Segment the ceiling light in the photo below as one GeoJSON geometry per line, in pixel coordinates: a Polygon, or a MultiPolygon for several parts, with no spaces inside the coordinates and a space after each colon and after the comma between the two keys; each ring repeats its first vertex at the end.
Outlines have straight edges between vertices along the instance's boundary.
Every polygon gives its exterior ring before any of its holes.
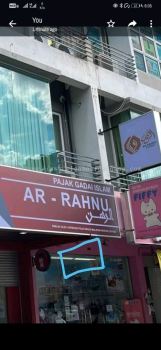
{"type": "Polygon", "coordinates": [[[161,241],[161,237],[156,237],[152,239],[154,240],[152,241],[156,242],[160,242],[161,241]]]}
{"type": "Polygon", "coordinates": [[[91,258],[76,258],[73,260],[86,261],[90,261],[95,260],[97,259],[91,258]]]}
{"type": "MultiPolygon", "coordinates": [[[[70,257],[63,257],[63,260],[74,260],[74,258],[70,257]]],[[[57,257],[53,257],[52,255],[51,259],[54,259],[59,260],[61,258],[57,257]]]]}
{"type": "Polygon", "coordinates": [[[27,232],[20,232],[19,234],[23,235],[27,234],[27,232]]]}

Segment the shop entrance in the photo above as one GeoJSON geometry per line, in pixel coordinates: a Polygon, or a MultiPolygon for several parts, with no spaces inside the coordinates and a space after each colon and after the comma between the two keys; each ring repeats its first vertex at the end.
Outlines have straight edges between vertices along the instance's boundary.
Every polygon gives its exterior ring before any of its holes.
{"type": "Polygon", "coordinates": [[[18,272],[17,255],[15,252],[5,251],[0,251],[0,323],[20,323],[21,321],[20,295],[19,286],[18,272]]]}

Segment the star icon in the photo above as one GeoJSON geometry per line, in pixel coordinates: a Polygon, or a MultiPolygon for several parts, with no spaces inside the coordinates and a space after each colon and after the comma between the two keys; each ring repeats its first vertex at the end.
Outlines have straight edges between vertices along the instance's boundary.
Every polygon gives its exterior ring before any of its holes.
{"type": "Polygon", "coordinates": [[[109,28],[110,27],[114,27],[115,22],[114,22],[110,19],[111,20],[107,22],[109,28]]]}

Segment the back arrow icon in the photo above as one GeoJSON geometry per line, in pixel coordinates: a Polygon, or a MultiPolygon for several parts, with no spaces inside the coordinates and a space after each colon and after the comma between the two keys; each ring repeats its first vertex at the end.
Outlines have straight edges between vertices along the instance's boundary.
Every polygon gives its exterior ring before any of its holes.
{"type": "Polygon", "coordinates": [[[17,24],[13,22],[13,20],[8,24],[12,27],[17,24]]]}
{"type": "Polygon", "coordinates": [[[134,20],[128,24],[128,27],[131,26],[135,27],[134,26],[138,23],[134,20]]]}

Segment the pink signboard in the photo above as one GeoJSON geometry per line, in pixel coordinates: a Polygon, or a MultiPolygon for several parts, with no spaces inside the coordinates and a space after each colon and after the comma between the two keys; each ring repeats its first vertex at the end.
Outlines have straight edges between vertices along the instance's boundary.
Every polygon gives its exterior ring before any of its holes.
{"type": "Polygon", "coordinates": [[[134,185],[129,185],[130,199],[131,207],[134,226],[135,234],[136,239],[145,239],[150,238],[161,237],[161,178],[157,178],[155,179],[149,180],[138,183],[134,185]]]}
{"type": "Polygon", "coordinates": [[[114,195],[113,186],[100,183],[61,176],[2,166],[0,166],[0,228],[15,229],[30,231],[38,231],[58,233],[70,233],[83,235],[88,234],[100,236],[120,237],[114,195]]]}

